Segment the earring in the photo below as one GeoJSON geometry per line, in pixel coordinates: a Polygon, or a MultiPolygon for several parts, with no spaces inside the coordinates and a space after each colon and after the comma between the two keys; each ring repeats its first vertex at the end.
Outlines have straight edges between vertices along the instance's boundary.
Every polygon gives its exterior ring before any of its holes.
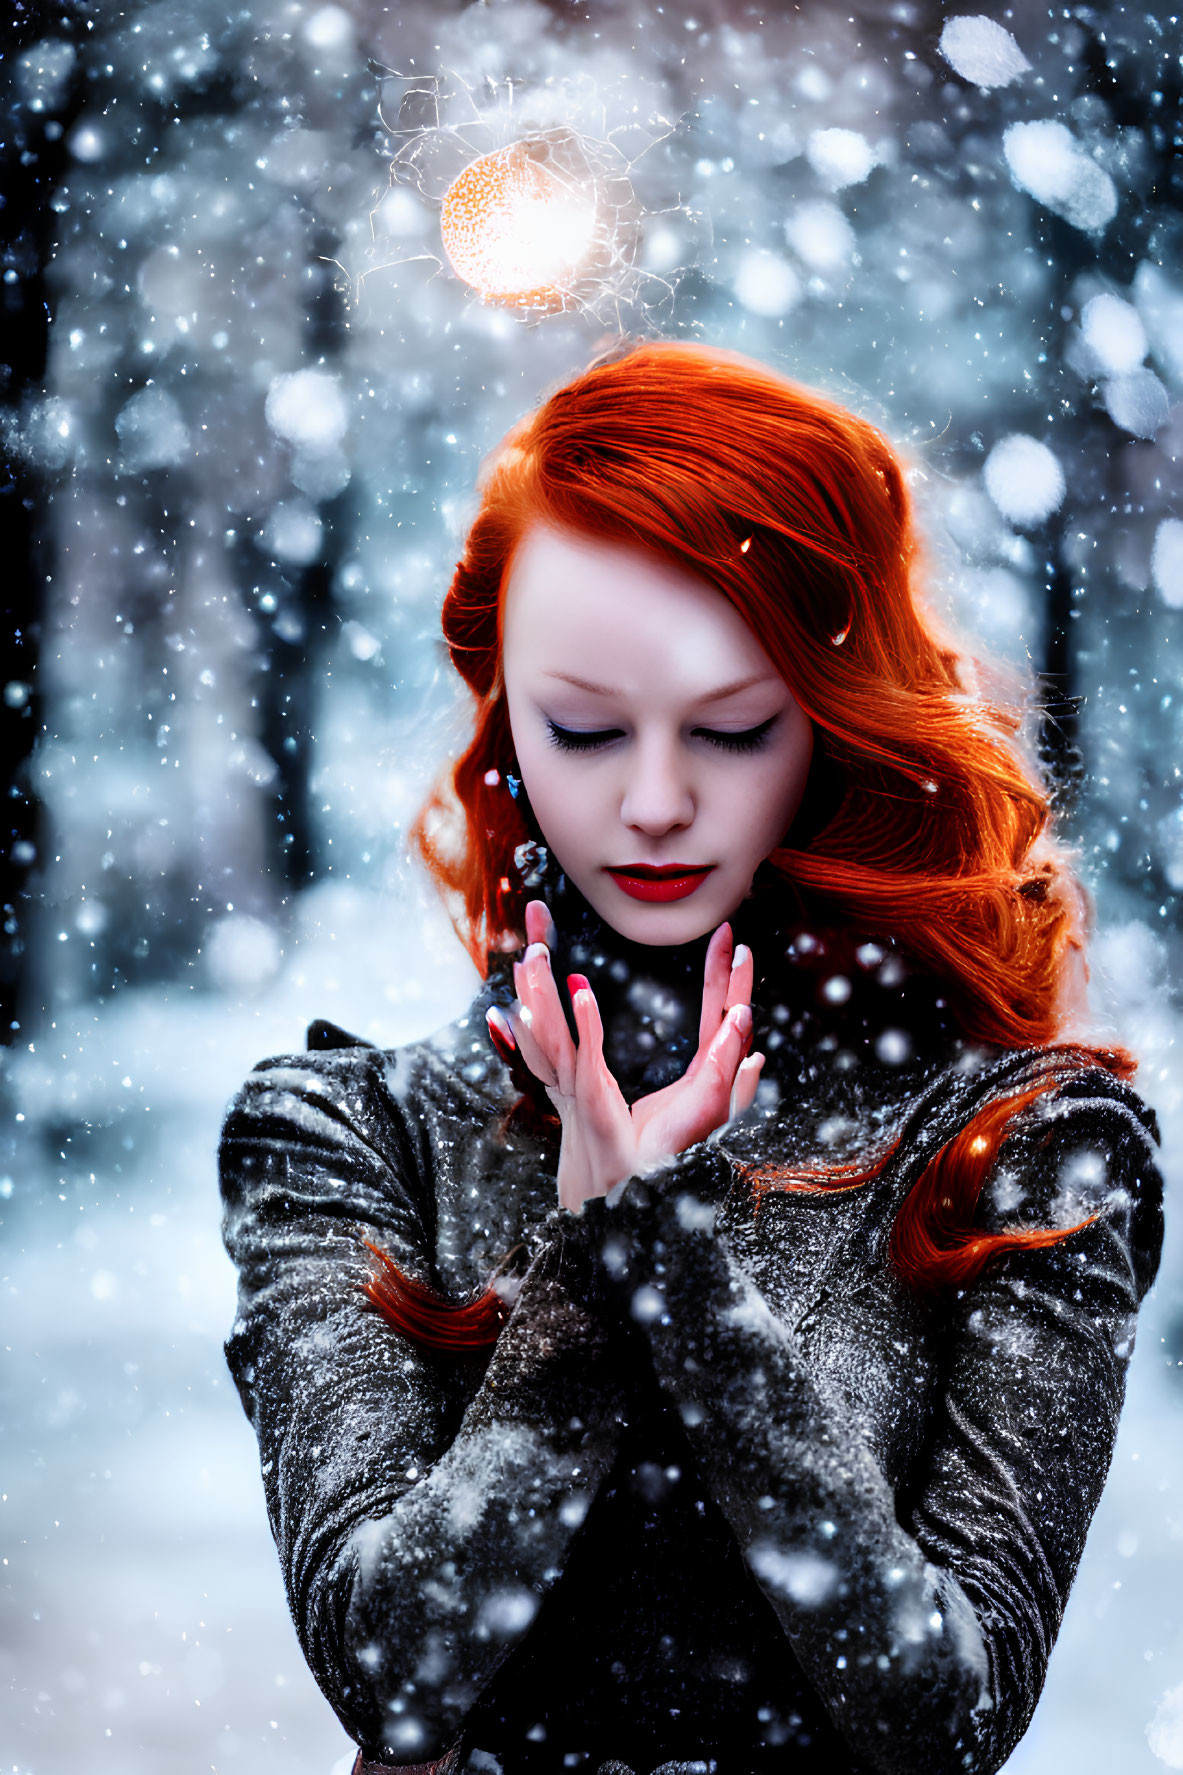
{"type": "Polygon", "coordinates": [[[528,889],[535,889],[544,885],[549,873],[550,856],[547,846],[530,839],[514,849],[514,866],[521,877],[523,886],[528,889]]]}
{"type": "Polygon", "coordinates": [[[514,865],[526,889],[538,889],[546,883],[550,866],[550,855],[535,818],[520,776],[517,772],[519,768],[515,757],[513,761],[514,768],[505,770],[501,775],[532,837],[516,847],[514,853],[514,865]]]}

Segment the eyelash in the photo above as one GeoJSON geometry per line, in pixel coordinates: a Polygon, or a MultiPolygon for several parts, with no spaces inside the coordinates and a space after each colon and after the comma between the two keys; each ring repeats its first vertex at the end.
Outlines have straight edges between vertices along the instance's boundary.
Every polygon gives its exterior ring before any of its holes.
{"type": "MultiPolygon", "coordinates": [[[[775,715],[755,728],[734,733],[725,733],[704,729],[693,730],[719,749],[739,753],[751,753],[763,748],[776,718],[775,715]]],[[[608,729],[582,732],[563,728],[548,719],[549,736],[552,744],[561,750],[571,752],[586,752],[598,749],[620,735],[620,730],[608,729]]]]}

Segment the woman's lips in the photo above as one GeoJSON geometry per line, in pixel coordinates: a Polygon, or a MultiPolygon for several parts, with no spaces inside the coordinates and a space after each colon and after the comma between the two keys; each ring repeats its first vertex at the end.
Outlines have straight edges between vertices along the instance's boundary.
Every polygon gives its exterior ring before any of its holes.
{"type": "Polygon", "coordinates": [[[692,894],[713,870],[714,865],[698,866],[677,864],[658,868],[642,865],[609,868],[608,872],[620,888],[631,897],[648,902],[667,902],[680,899],[692,894]]]}

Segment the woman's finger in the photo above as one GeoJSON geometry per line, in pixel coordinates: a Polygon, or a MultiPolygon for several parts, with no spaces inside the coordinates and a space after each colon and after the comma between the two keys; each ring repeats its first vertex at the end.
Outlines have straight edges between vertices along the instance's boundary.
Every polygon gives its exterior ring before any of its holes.
{"type": "Polygon", "coordinates": [[[631,1119],[618,1085],[607,1065],[603,1051],[603,1025],[595,996],[584,976],[573,974],[568,979],[579,1039],[576,1055],[575,1086],[578,1109],[590,1147],[599,1142],[612,1146],[618,1143],[622,1126],[628,1124],[631,1136],[631,1119]]]}
{"type": "Polygon", "coordinates": [[[603,1025],[595,996],[585,976],[572,973],[568,978],[579,1041],[576,1057],[576,1089],[588,1085],[607,1069],[603,1054],[603,1025]]]}
{"type": "Polygon", "coordinates": [[[557,931],[549,909],[544,901],[537,899],[526,903],[526,927],[527,945],[540,943],[552,950],[556,947],[557,931]]]}
{"type": "Polygon", "coordinates": [[[536,943],[529,946],[521,963],[515,963],[514,976],[519,998],[531,1014],[531,1033],[553,1068],[559,1088],[567,1095],[575,1090],[575,1051],[550,967],[549,953],[544,945],[536,943]]]}
{"type": "Polygon", "coordinates": [[[731,952],[731,928],[725,923],[715,933],[708,948],[704,977],[704,990],[698,1049],[687,1070],[687,1077],[693,1078],[705,1061],[711,1043],[717,1034],[728,1011],[737,1006],[750,1003],[754,969],[752,952],[746,944],[740,944],[731,952]]]}
{"type": "Polygon", "coordinates": [[[602,1195],[638,1169],[638,1142],[630,1111],[604,1057],[602,1021],[594,995],[584,976],[573,974],[568,977],[579,1040],[576,1056],[576,1093],[574,1114],[587,1164],[585,1195],[602,1195]]]}
{"type": "Polygon", "coordinates": [[[512,1029],[504,1013],[497,1006],[490,1006],[486,1012],[486,1019],[489,1036],[497,1052],[506,1064],[511,1064],[515,1045],[512,1029]]]}
{"type": "Polygon", "coordinates": [[[707,1054],[707,1065],[701,1082],[705,1101],[709,1101],[712,1094],[721,1093],[722,1104],[728,1104],[733,1083],[751,1037],[752,1029],[752,1013],[748,1004],[739,1004],[729,1010],[707,1054]]]}
{"type": "Polygon", "coordinates": [[[765,1056],[762,1052],[757,1052],[750,1055],[741,1062],[736,1074],[729,1106],[729,1121],[741,1115],[754,1103],[765,1056]]]}
{"type": "Polygon", "coordinates": [[[730,925],[724,921],[714,932],[708,946],[704,966],[704,983],[699,1035],[699,1051],[705,1050],[717,1031],[728,1006],[728,996],[732,958],[731,952],[732,934],[730,925]]]}
{"type": "Polygon", "coordinates": [[[516,1000],[507,1013],[513,1039],[524,1061],[534,1075],[547,1087],[557,1087],[559,1082],[557,1070],[549,1056],[535,1039],[532,1027],[534,1020],[529,1007],[516,1000]]]}
{"type": "Polygon", "coordinates": [[[752,952],[746,944],[740,944],[735,949],[732,958],[725,1007],[725,1011],[738,1004],[750,1004],[752,990],[754,966],[752,952]]]}

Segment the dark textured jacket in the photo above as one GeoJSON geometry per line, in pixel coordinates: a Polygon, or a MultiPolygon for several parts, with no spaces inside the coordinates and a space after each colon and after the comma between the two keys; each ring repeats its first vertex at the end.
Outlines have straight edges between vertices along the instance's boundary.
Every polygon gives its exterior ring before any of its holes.
{"type": "MultiPolygon", "coordinates": [[[[506,970],[494,969],[468,1015],[425,1041],[384,1053],[314,1025],[314,1052],[261,1064],[229,1112],[222,1149],[227,1244],[242,1277],[228,1360],[260,1443],[268,1507],[300,1642],[322,1690],[369,1758],[414,1765],[461,1743],[461,1767],[517,1771],[859,1770],[921,1775],[998,1769],[1028,1724],[1110,1458],[1138,1305],[1154,1277],[1162,1237],[1152,1115],[1114,1078],[1047,1053],[971,1049],[951,1035],[940,995],[880,945],[837,946],[760,922],[759,895],[732,921],[757,954],[756,1041],[769,1055],[757,1105],[723,1132],[574,1217],[555,1208],[554,1151],[541,1136],[502,1131],[515,1092],[485,1035],[484,1006],[513,996],[506,970]],[[1053,1248],[1010,1256],[967,1290],[927,1303],[902,1285],[887,1257],[897,1207],[928,1160],[990,1098],[1016,1092],[1051,1069],[1058,1086],[1015,1119],[978,1211],[982,1225],[1090,1225],[1053,1248]],[[372,1263],[365,1239],[450,1298],[465,1299],[515,1247],[521,1292],[490,1358],[444,1357],[402,1339],[362,1294],[372,1263]],[[738,1167],[758,1159],[827,1165],[895,1140],[899,1143],[877,1182],[841,1193],[753,1195],[738,1167]]],[[[569,890],[551,897],[565,945],[555,974],[577,965],[590,976],[605,1013],[607,1058],[630,1101],[683,1071],[697,1035],[703,943],[676,951],[638,950],[613,936],[569,890]]]]}

